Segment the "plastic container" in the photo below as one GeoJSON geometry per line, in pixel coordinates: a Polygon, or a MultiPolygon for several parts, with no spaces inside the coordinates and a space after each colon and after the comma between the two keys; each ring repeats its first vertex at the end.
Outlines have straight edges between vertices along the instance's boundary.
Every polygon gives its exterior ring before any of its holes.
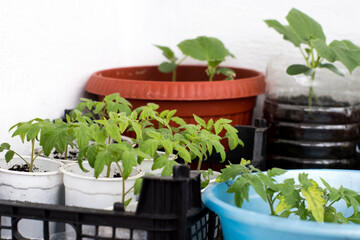
{"type": "MultiPolygon", "coordinates": [[[[62,164],[54,160],[39,157],[35,160],[34,164],[37,169],[35,172],[21,172],[8,170],[11,166],[18,164],[22,165],[25,161],[15,156],[9,163],[6,163],[5,159],[1,159],[0,164],[0,199],[7,200],[22,201],[51,204],[58,204],[61,202],[60,195],[61,197],[60,189],[62,182],[62,175],[59,169],[62,164]]],[[[23,220],[19,222],[19,231],[24,236],[30,238],[37,238],[42,235],[37,234],[42,231],[42,222],[30,220],[23,220]]],[[[1,232],[1,237],[11,239],[10,231],[3,229],[1,232]]],[[[1,217],[1,223],[5,225],[10,225],[11,219],[7,217],[1,217]]],[[[51,233],[55,231],[55,226],[53,223],[50,228],[51,233]]],[[[30,157],[25,157],[26,161],[30,161],[30,157]]]]}
{"type": "Polygon", "coordinates": [[[269,167],[294,168],[346,168],[353,169],[359,167],[358,154],[357,150],[359,143],[360,131],[359,127],[360,121],[360,100],[358,96],[360,89],[358,78],[360,74],[360,70],[355,70],[351,76],[341,66],[337,66],[345,73],[345,77],[339,76],[326,69],[317,70],[313,82],[309,76],[301,75],[289,76],[285,71],[290,62],[285,58],[277,55],[268,65],[266,77],[266,97],[264,105],[264,117],[269,124],[268,137],[268,151],[267,158],[269,167]],[[314,92],[311,104],[309,100],[309,90],[311,86],[314,92]]]}
{"type": "MultiPolygon", "coordinates": [[[[30,218],[42,221],[44,225],[42,239],[63,239],[68,236],[71,239],[112,239],[116,240],[123,239],[176,240],[209,240],[222,239],[221,229],[218,219],[213,212],[202,205],[200,191],[200,176],[197,174],[189,174],[189,166],[174,166],[173,177],[166,177],[144,176],[143,187],[140,194],[139,203],[136,213],[124,212],[122,204],[115,203],[113,211],[106,210],[54,205],[25,203],[0,200],[0,215],[12,217],[14,220],[7,229],[12,230],[13,239],[18,239],[17,234],[18,220],[30,218]],[[49,234],[49,222],[55,222],[66,223],[74,228],[74,232],[60,232],[56,234],[49,234]],[[93,233],[83,230],[89,226],[95,229],[93,233]]],[[[0,229],[5,228],[0,222],[0,229]]]]}
{"type": "MultiPolygon", "coordinates": [[[[274,239],[291,240],[305,240],[360,239],[360,229],[358,225],[354,224],[345,224],[323,223],[299,220],[297,217],[291,218],[285,218],[270,216],[270,211],[268,206],[255,192],[251,187],[249,195],[250,202],[245,202],[242,208],[235,207],[233,198],[233,194],[226,193],[228,186],[224,183],[213,185],[208,187],[203,195],[203,201],[208,208],[217,213],[220,219],[225,240],[252,239],[266,239],[270,240],[274,239]]],[[[360,175],[360,171],[352,170],[290,170],[285,174],[277,178],[279,183],[286,178],[292,177],[296,180],[299,173],[304,172],[308,173],[309,177],[321,184],[320,177],[327,181],[332,186],[338,188],[342,185],[347,188],[360,192],[360,187],[359,183],[360,175]]],[[[346,210],[346,204],[342,203],[333,206],[343,212],[344,216],[349,216],[353,213],[346,210]]]]}
{"type": "MultiPolygon", "coordinates": [[[[78,165],[78,163],[73,163],[63,166],[60,170],[64,175],[65,197],[65,204],[69,206],[76,206],[94,208],[103,209],[110,206],[115,202],[121,201],[123,191],[122,182],[122,178],[105,178],[106,169],[100,174],[99,178],[94,178],[94,171],[86,161],[83,165],[85,169],[89,170],[89,172],[83,172],[78,165]]],[[[134,168],[133,172],[125,182],[125,191],[127,191],[133,186],[136,179],[142,177],[145,173],[140,169],[134,168]]],[[[126,199],[133,198],[134,196],[133,191],[131,191],[126,195],[126,199]]],[[[116,168],[118,167],[113,163],[111,175],[113,175],[116,168]]]]}

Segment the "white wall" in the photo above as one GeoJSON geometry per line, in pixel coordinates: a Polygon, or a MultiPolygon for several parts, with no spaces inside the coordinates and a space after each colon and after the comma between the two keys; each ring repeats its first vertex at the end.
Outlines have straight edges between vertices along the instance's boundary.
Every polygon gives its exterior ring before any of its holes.
{"type": "MultiPolygon", "coordinates": [[[[337,0],[196,0],[121,0],[0,0],[0,104],[2,115],[0,130],[0,142],[9,141],[22,153],[26,152],[25,147],[18,143],[18,139],[11,139],[8,128],[15,123],[37,117],[53,119],[62,115],[64,109],[74,107],[80,96],[84,96],[84,87],[88,77],[95,71],[120,66],[158,64],[163,60],[162,54],[151,44],[162,44],[175,48],[176,44],[185,39],[203,35],[218,37],[237,58],[228,60],[225,65],[251,68],[264,72],[269,56],[279,53],[287,55],[299,53],[292,45],[282,40],[280,35],[265,25],[264,19],[274,18],[284,22],[287,12],[293,7],[300,9],[321,23],[329,40],[336,38],[349,39],[360,45],[359,17],[360,1],[354,0],[341,1],[337,0]]],[[[187,63],[196,63],[190,59],[187,63]]]]}

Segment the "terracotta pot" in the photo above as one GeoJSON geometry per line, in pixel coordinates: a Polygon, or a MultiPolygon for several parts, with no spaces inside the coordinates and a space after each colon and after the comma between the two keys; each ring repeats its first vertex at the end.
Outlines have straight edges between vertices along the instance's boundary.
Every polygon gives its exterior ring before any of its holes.
{"type": "Polygon", "coordinates": [[[177,115],[183,118],[189,123],[193,123],[193,113],[207,120],[211,118],[215,120],[221,117],[231,119],[234,125],[249,125],[251,121],[253,109],[256,103],[256,96],[263,93],[265,89],[264,77],[262,73],[253,70],[237,68],[232,68],[236,73],[236,80],[221,81],[225,76],[215,76],[214,81],[209,82],[208,77],[205,72],[206,67],[202,66],[178,66],[177,73],[177,82],[171,82],[171,74],[165,74],[158,71],[157,66],[126,67],[100,71],[93,74],[90,78],[86,86],[86,91],[93,94],[97,95],[100,101],[106,95],[117,92],[123,97],[129,100],[135,108],[144,105],[149,102],[152,102],[160,105],[160,110],[171,109],[177,109],[177,115]]]}

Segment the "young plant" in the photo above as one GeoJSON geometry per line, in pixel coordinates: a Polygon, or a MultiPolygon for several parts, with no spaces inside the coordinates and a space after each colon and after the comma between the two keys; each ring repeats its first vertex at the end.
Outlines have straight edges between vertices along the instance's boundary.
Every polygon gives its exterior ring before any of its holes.
{"type": "Polygon", "coordinates": [[[207,62],[207,68],[206,72],[209,77],[209,81],[212,81],[216,73],[217,74],[222,74],[227,76],[226,80],[230,80],[235,77],[235,73],[233,70],[226,68],[218,68],[219,64],[224,61],[227,56],[235,57],[225,48],[223,43],[219,40],[213,37],[199,36],[198,38],[185,40],[179,43],[178,46],[181,51],[185,56],[181,60],[177,61],[178,59],[175,55],[173,51],[168,47],[156,45],[155,46],[162,50],[163,54],[168,60],[167,62],[164,62],[159,65],[159,71],[166,73],[172,73],[172,81],[176,81],[176,72],[177,66],[181,63],[188,57],[194,58],[194,59],[207,62]]]}
{"type": "Polygon", "coordinates": [[[316,69],[321,68],[325,68],[341,76],[345,76],[333,63],[337,61],[341,62],[346,67],[350,73],[357,67],[360,65],[360,48],[350,41],[348,40],[334,40],[328,45],[326,42],[326,37],[320,24],[302,12],[296,9],[291,9],[286,18],[289,25],[283,25],[276,20],[265,20],[265,23],[270,27],[274,29],[279,33],[282,34],[284,39],[291,42],[294,46],[298,48],[305,61],[305,64],[294,64],[289,66],[286,71],[290,75],[304,74],[310,77],[311,83],[309,87],[308,103],[311,108],[313,99],[318,100],[313,88],[313,82],[315,79],[316,69]]]}
{"type": "Polygon", "coordinates": [[[182,131],[179,133],[183,136],[179,137],[185,144],[186,148],[190,150],[192,160],[198,157],[199,160],[197,170],[200,171],[201,165],[203,160],[206,160],[207,157],[213,153],[213,148],[221,156],[221,160],[225,162],[226,156],[225,147],[221,144],[221,140],[227,139],[229,146],[231,150],[235,149],[239,145],[244,146],[243,142],[238,137],[236,128],[230,125],[231,120],[221,118],[215,122],[211,119],[207,122],[201,118],[193,114],[194,119],[197,124],[195,125],[191,124],[187,124],[179,127],[182,131]]]}
{"type": "Polygon", "coordinates": [[[48,120],[44,120],[39,118],[36,118],[26,122],[20,122],[11,127],[9,131],[15,130],[12,137],[19,136],[22,142],[25,143],[25,140],[31,143],[31,150],[30,161],[28,161],[22,156],[11,148],[10,144],[6,143],[2,143],[0,146],[0,152],[6,150],[5,158],[6,162],[10,162],[13,158],[15,154],[16,155],[23,160],[28,167],[29,168],[29,172],[33,172],[34,168],[34,163],[37,157],[41,154],[48,156],[52,149],[47,149],[43,147],[47,144],[47,138],[45,137],[46,133],[52,130],[54,126],[53,123],[48,120]],[[43,148],[39,151],[36,155],[35,150],[35,145],[38,141],[43,148]]]}
{"type": "Polygon", "coordinates": [[[297,215],[302,220],[307,220],[321,222],[346,223],[352,222],[355,223],[360,223],[360,216],[359,212],[360,202],[360,195],[353,191],[342,186],[338,189],[331,187],[324,179],[320,179],[325,187],[322,187],[312,179],[308,179],[308,174],[302,172],[298,176],[298,183],[295,183],[295,179],[289,178],[280,183],[276,181],[275,177],[283,174],[287,171],[278,168],[274,168],[266,172],[262,172],[250,165],[250,161],[242,159],[240,164],[228,165],[217,178],[217,182],[227,182],[233,180],[227,192],[234,193],[234,201],[237,207],[241,207],[244,201],[249,201],[249,191],[251,186],[255,191],[264,201],[268,203],[271,216],[288,217],[291,215],[297,215]],[[347,218],[333,207],[335,202],[344,201],[348,208],[353,208],[353,214],[347,218]]]}

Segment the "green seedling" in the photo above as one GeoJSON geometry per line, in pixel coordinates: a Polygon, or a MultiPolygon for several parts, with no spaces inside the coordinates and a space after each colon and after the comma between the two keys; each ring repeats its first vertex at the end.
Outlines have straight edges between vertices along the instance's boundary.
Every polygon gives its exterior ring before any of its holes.
{"type": "Polygon", "coordinates": [[[335,40],[328,44],[326,42],[326,38],[321,25],[313,19],[297,9],[291,9],[286,18],[288,25],[283,25],[276,20],[265,20],[265,23],[282,35],[285,40],[290,41],[293,45],[299,49],[305,61],[305,64],[294,64],[289,66],[286,71],[290,75],[304,74],[310,77],[311,83],[309,89],[308,103],[311,108],[313,99],[319,101],[313,89],[313,83],[315,79],[316,69],[323,68],[327,69],[338,75],[343,76],[345,75],[333,64],[336,61],[340,62],[347,68],[350,73],[357,67],[360,65],[360,48],[350,41],[348,40],[335,40]]]}
{"type": "Polygon", "coordinates": [[[207,68],[206,72],[209,77],[209,81],[213,81],[214,76],[217,74],[222,74],[226,76],[226,80],[231,80],[235,77],[235,73],[233,70],[226,68],[218,68],[219,64],[224,61],[227,56],[235,57],[229,52],[221,41],[213,37],[199,36],[198,38],[185,40],[181,42],[177,45],[178,47],[184,55],[184,57],[178,61],[178,59],[170,48],[165,46],[155,45],[157,47],[161,50],[168,61],[161,63],[158,68],[160,72],[168,73],[172,73],[172,81],[176,82],[176,70],[179,65],[188,57],[198,60],[207,62],[207,68]]]}
{"type": "Polygon", "coordinates": [[[274,168],[266,172],[262,172],[250,165],[250,161],[242,159],[240,164],[228,165],[217,178],[217,182],[227,182],[232,179],[233,181],[227,192],[234,194],[234,201],[237,207],[241,207],[245,201],[249,201],[249,191],[251,186],[255,191],[269,206],[270,214],[274,216],[285,217],[292,215],[296,215],[302,220],[307,220],[321,222],[346,223],[352,222],[355,223],[360,223],[360,215],[358,210],[360,205],[360,195],[352,190],[340,186],[338,189],[331,187],[324,179],[320,179],[324,187],[322,187],[312,179],[308,179],[308,174],[302,172],[298,176],[298,183],[295,183],[295,179],[291,178],[286,179],[279,183],[275,178],[287,172],[284,169],[274,168]],[[333,206],[335,202],[344,201],[348,208],[353,208],[353,213],[350,217],[346,217],[333,206]]]}
{"type": "Polygon", "coordinates": [[[13,158],[15,154],[24,161],[29,168],[29,172],[33,172],[34,168],[34,163],[37,157],[41,154],[48,156],[52,149],[44,150],[44,146],[48,143],[47,142],[46,134],[54,128],[54,124],[48,120],[44,120],[39,118],[34,119],[27,122],[21,122],[16,124],[9,129],[9,131],[15,130],[12,137],[19,136],[22,142],[25,143],[25,140],[31,143],[31,149],[30,162],[28,161],[22,156],[11,148],[10,144],[6,143],[2,143],[0,146],[0,152],[6,150],[5,158],[6,162],[10,162],[13,158]],[[43,148],[39,151],[36,155],[35,150],[35,145],[38,141],[43,148]]]}

